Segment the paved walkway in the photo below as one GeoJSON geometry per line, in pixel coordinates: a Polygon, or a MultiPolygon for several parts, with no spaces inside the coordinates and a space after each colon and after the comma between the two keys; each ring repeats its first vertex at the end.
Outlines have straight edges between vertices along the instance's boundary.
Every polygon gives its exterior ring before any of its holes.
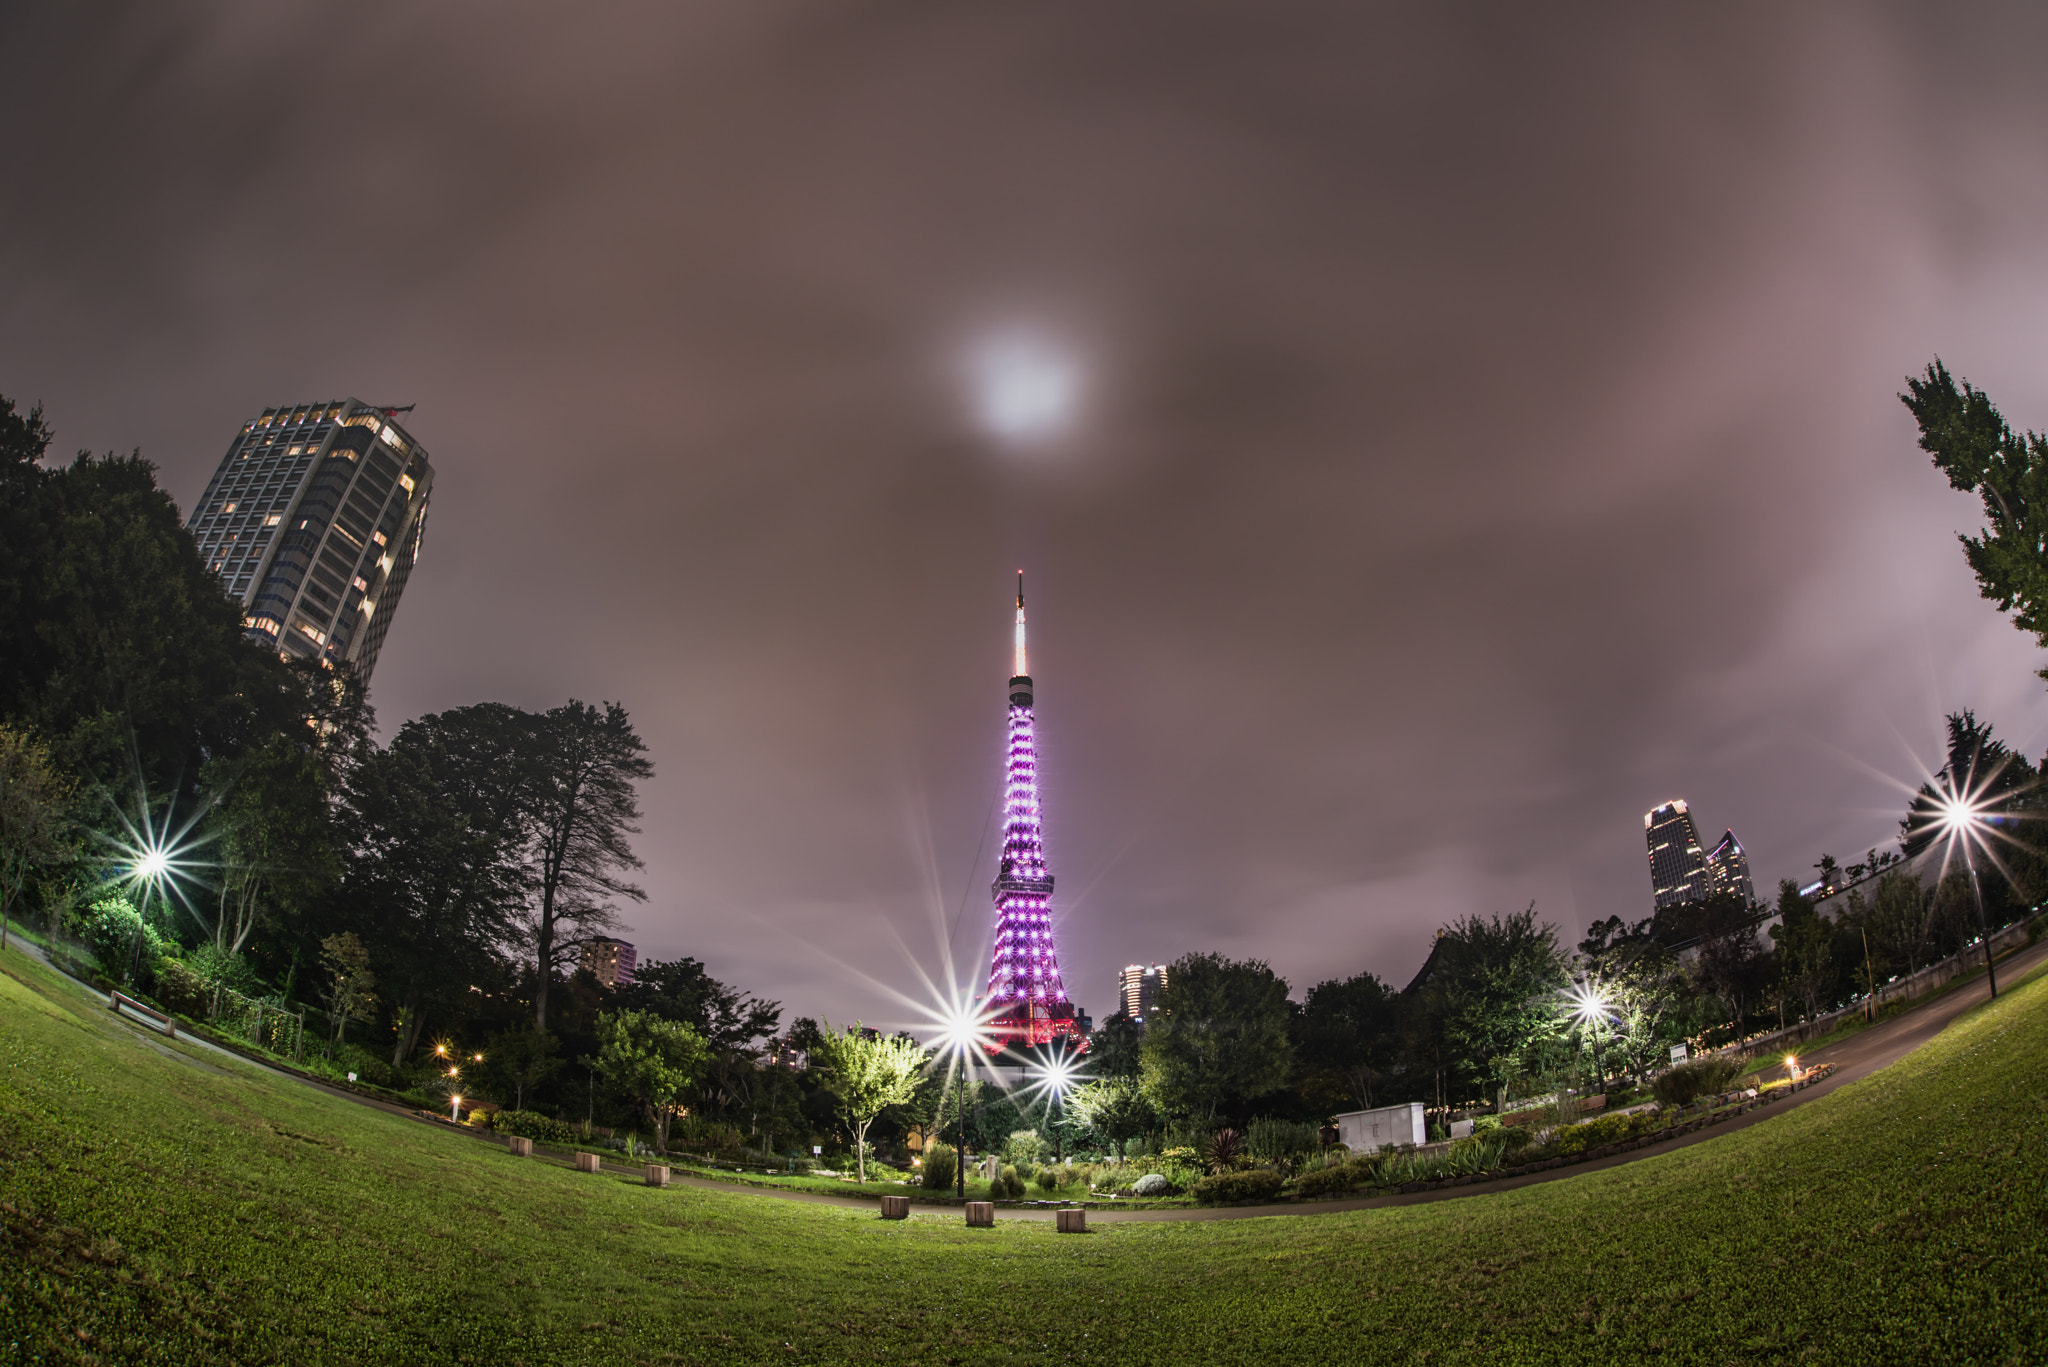
{"type": "MultiPolygon", "coordinates": [[[[1856,1035],[1801,1056],[1804,1065],[1836,1064],[1831,1077],[1784,1100],[1665,1143],[1559,1169],[1426,1192],[1337,1201],[1246,1206],[1125,1210],[1090,1208],[1090,1223],[1247,1219],[1274,1216],[1307,1216],[1465,1198],[1561,1180],[1678,1150],[1762,1123],[1818,1099],[1894,1063],[1933,1038],[1954,1019],[1989,999],[1987,985],[1980,976],[1856,1035]]],[[[416,1110],[275,1068],[183,1032],[176,1042],[197,1046],[242,1065],[350,1101],[496,1145],[498,1138],[429,1118],[416,1110]]],[[[872,1211],[880,1194],[904,1194],[903,1190],[878,1188],[863,1197],[778,1190],[675,1173],[671,1185],[872,1211]]],[[[2018,952],[1996,965],[2002,992],[2048,962],[2048,940],[2018,952]]],[[[112,1013],[102,1013],[142,1044],[184,1061],[221,1072],[208,1061],[175,1051],[163,1035],[112,1013]]],[[[1055,1213],[1051,1208],[998,1208],[997,1219],[1051,1222],[1055,1213]]],[[[913,1218],[961,1219],[959,1206],[912,1206],[913,1218]]],[[[641,1170],[607,1162],[603,1170],[627,1180],[644,1181],[641,1170]]],[[[33,943],[9,940],[45,964],[48,958],[33,943]]],[[[81,982],[79,988],[95,998],[104,996],[81,982]]]]}

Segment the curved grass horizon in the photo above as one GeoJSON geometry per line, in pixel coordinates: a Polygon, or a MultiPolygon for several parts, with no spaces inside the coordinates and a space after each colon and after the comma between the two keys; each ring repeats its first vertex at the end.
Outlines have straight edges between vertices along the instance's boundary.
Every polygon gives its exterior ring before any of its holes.
{"type": "Polygon", "coordinates": [[[0,1362],[286,1363],[1021,1362],[1349,1363],[1361,1354],[1434,1362],[2037,1361],[2048,1346],[2048,1189],[2039,1178],[2048,1136],[2048,978],[2037,972],[1894,1066],[1766,1123],[1675,1152],[1536,1186],[1434,1204],[1214,1222],[1104,1224],[1084,1238],[1029,1221],[970,1231],[950,1212],[885,1223],[867,1212],[706,1189],[656,1189],[542,1165],[129,1030],[49,971],[9,953],[0,984],[0,1362]]]}

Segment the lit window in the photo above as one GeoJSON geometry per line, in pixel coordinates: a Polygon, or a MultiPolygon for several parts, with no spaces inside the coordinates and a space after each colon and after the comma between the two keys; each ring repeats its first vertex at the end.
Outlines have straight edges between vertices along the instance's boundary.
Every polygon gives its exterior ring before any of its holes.
{"type": "Polygon", "coordinates": [[[303,634],[318,644],[324,645],[326,641],[326,635],[304,621],[295,623],[296,628],[303,634]]]}
{"type": "Polygon", "coordinates": [[[394,424],[388,424],[382,429],[381,438],[401,454],[405,453],[409,446],[394,424]]]}
{"type": "Polygon", "coordinates": [[[359,591],[367,592],[368,585],[365,579],[360,576],[355,576],[352,581],[353,587],[359,591]]]}
{"type": "Polygon", "coordinates": [[[276,527],[281,521],[281,514],[272,513],[266,518],[263,525],[267,527],[276,527]]]}
{"type": "Polygon", "coordinates": [[[301,445],[293,445],[286,454],[291,455],[299,455],[305,448],[301,445]]]}
{"type": "Polygon", "coordinates": [[[224,515],[234,513],[237,509],[238,505],[238,501],[228,501],[223,506],[221,511],[224,515]]]}
{"type": "Polygon", "coordinates": [[[373,539],[378,545],[383,546],[388,544],[385,534],[381,530],[373,532],[373,539]]]}
{"type": "Polygon", "coordinates": [[[409,474],[401,474],[399,482],[406,492],[409,493],[413,491],[415,487],[415,482],[409,474]]]}

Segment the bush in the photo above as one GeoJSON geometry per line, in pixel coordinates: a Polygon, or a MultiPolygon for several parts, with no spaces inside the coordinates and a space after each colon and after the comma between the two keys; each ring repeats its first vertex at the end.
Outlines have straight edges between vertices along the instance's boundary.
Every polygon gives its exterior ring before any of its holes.
{"type": "Polygon", "coordinates": [[[1192,1190],[1196,1200],[1205,1204],[1253,1201],[1270,1201],[1278,1197],[1285,1182],[1279,1173],[1269,1170],[1253,1170],[1212,1175],[1196,1182],[1192,1190]]]}
{"type": "Polygon", "coordinates": [[[1001,1154],[1005,1161],[1016,1166],[1028,1176],[1031,1167],[1041,1155],[1044,1142],[1036,1129],[1023,1129],[1011,1132],[1002,1149],[1001,1154]]]}
{"type": "Polygon", "coordinates": [[[1503,1158],[1511,1158],[1520,1153],[1535,1142],[1535,1135],[1529,1129],[1522,1127],[1502,1127],[1496,1137],[1501,1144],[1503,1158]]]}
{"type": "Polygon", "coordinates": [[[1049,1165],[1039,1170],[1036,1176],[1036,1184],[1041,1190],[1049,1193],[1057,1189],[1061,1184],[1061,1171],[1049,1165]]]}
{"type": "Polygon", "coordinates": [[[211,992],[203,978],[185,963],[175,958],[167,957],[158,962],[155,985],[155,994],[160,1004],[167,1010],[195,1018],[202,1017],[210,1004],[211,992]]]}
{"type": "Polygon", "coordinates": [[[936,1191],[944,1190],[954,1185],[957,1168],[957,1155],[952,1147],[944,1144],[934,1143],[926,1146],[923,1154],[920,1172],[920,1184],[924,1189],[936,1191]]]}
{"type": "Polygon", "coordinates": [[[1025,1184],[1015,1165],[1002,1165],[995,1179],[991,1183],[991,1199],[1021,1199],[1025,1192],[1025,1184]]]}
{"type": "Polygon", "coordinates": [[[577,1141],[575,1131],[567,1124],[536,1112],[502,1110],[490,1114],[488,1127],[500,1134],[527,1138],[539,1142],[568,1145],[577,1141]]]}
{"type": "Polygon", "coordinates": [[[112,893],[92,903],[82,919],[81,937],[90,949],[101,970],[117,983],[126,979],[131,963],[138,963],[138,977],[146,982],[152,978],[157,961],[165,954],[167,946],[154,929],[146,924],[141,914],[120,893],[112,893]]]}
{"type": "Polygon", "coordinates": [[[1297,1193],[1305,1197],[1320,1198],[1354,1190],[1362,1183],[1366,1175],[1363,1166],[1347,1163],[1307,1172],[1294,1179],[1297,1193]]]}
{"type": "Polygon", "coordinates": [[[1652,1093],[1660,1103],[1673,1106],[1685,1105],[1702,1096],[1723,1093],[1744,1070],[1742,1061],[1723,1056],[1708,1056],[1674,1067],[1652,1081],[1652,1093]]]}

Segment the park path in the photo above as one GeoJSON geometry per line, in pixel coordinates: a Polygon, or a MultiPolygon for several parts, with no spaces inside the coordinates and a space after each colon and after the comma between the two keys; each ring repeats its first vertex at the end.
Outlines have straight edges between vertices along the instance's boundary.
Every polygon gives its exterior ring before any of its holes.
{"type": "MultiPolygon", "coordinates": [[[[1622,1154],[1547,1171],[1432,1191],[1310,1203],[1291,1202],[1254,1206],[1119,1210],[1090,1207],[1089,1223],[1132,1223],[1322,1215],[1480,1196],[1573,1177],[1656,1156],[1736,1132],[1812,1102],[1892,1064],[1935,1037],[1956,1018],[1989,1000],[1987,984],[1980,975],[1849,1038],[1802,1055],[1803,1065],[1835,1064],[1832,1076],[1784,1100],[1685,1136],[1622,1154]]],[[[190,1034],[179,1034],[176,1043],[196,1046],[240,1065],[393,1115],[498,1146],[497,1136],[472,1131],[418,1111],[258,1062],[190,1034]]],[[[866,1197],[777,1190],[677,1173],[670,1184],[726,1193],[870,1211],[883,1190],[866,1197]]],[[[139,1044],[192,1065],[224,1073],[209,1060],[176,1050],[165,1036],[104,1010],[100,1014],[139,1044]]],[[[2015,952],[1996,965],[2003,992],[2048,962],[2048,941],[2015,952]]],[[[1055,1211],[1051,1208],[998,1208],[997,1219],[1052,1223],[1055,1211]]],[[[94,1000],[105,995],[62,972],[32,942],[12,941],[94,1000]]],[[[913,1218],[959,1219],[958,1206],[914,1206],[913,1218]]],[[[607,1162],[603,1170],[627,1180],[642,1181],[641,1170],[607,1162]]]]}

